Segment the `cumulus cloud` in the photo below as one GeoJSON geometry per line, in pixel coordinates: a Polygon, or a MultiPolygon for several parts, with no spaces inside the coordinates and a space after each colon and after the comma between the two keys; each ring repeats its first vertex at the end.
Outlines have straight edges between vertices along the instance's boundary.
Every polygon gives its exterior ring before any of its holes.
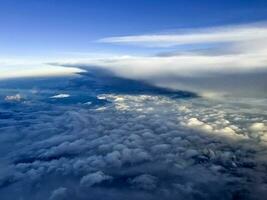
{"type": "Polygon", "coordinates": [[[256,123],[251,124],[249,128],[249,129],[251,132],[252,136],[257,138],[259,137],[261,141],[266,142],[267,142],[267,127],[266,123],[258,122],[254,122],[256,123]]]}
{"type": "MultiPolygon", "coordinates": [[[[31,103],[24,106],[6,107],[0,107],[0,147],[1,158],[0,191],[1,199],[15,199],[18,195],[25,199],[34,199],[38,194],[38,199],[59,199],[66,194],[68,198],[80,200],[87,199],[171,199],[232,199],[236,196],[243,198],[255,199],[260,191],[266,197],[265,182],[267,141],[263,139],[262,130],[265,134],[266,118],[266,100],[260,103],[245,101],[226,102],[199,98],[173,98],[172,96],[156,94],[117,94],[92,91],[93,85],[84,78],[82,86],[89,85],[89,89],[83,87],[82,92],[95,92],[99,98],[106,100],[105,109],[98,110],[104,106],[100,105],[88,108],[82,104],[61,105],[53,104],[47,99],[51,94],[44,97],[41,92],[33,95],[38,95],[35,100],[31,98],[31,103]],[[239,135],[247,139],[238,140],[239,135]],[[5,111],[9,116],[2,115],[5,111]],[[246,110],[253,105],[253,109],[246,110]]],[[[52,94],[58,94],[56,89],[52,94]]]]}
{"type": "Polygon", "coordinates": [[[267,128],[265,124],[264,123],[256,122],[257,123],[253,123],[250,127],[250,130],[253,131],[259,131],[257,132],[263,131],[267,131],[267,128]]]}
{"type": "Polygon", "coordinates": [[[223,136],[228,138],[241,140],[243,139],[247,139],[247,136],[241,134],[237,134],[235,130],[232,128],[236,128],[234,126],[228,127],[227,125],[229,122],[223,128],[217,129],[211,126],[211,125],[201,121],[196,118],[191,118],[186,122],[186,126],[202,131],[210,133],[216,133],[218,137],[219,136],[223,136]]]}
{"type": "Polygon", "coordinates": [[[104,174],[102,171],[97,171],[99,172],[92,173],[87,175],[83,177],[82,178],[80,182],[81,185],[83,186],[90,187],[94,185],[102,182],[108,180],[112,179],[112,177],[104,174]]]}

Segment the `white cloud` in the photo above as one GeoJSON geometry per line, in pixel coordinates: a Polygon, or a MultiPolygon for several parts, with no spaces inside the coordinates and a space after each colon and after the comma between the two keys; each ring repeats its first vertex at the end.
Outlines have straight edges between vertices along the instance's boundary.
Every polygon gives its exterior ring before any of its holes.
{"type": "Polygon", "coordinates": [[[209,125],[204,123],[205,122],[200,121],[196,118],[190,118],[187,123],[187,126],[199,129],[200,130],[206,131],[209,132],[213,131],[213,127],[209,125]]]}
{"type": "Polygon", "coordinates": [[[220,120],[219,124],[222,125],[224,125],[223,128],[216,127],[212,127],[217,125],[215,125],[211,126],[211,125],[199,120],[196,118],[190,118],[187,122],[183,122],[181,123],[191,128],[205,132],[213,134],[216,134],[217,137],[221,137],[228,138],[232,140],[241,140],[248,139],[248,137],[244,135],[236,133],[236,131],[231,127],[227,126],[227,124],[224,124],[221,122],[226,120],[220,120]]]}
{"type": "Polygon", "coordinates": [[[255,122],[257,123],[253,123],[250,127],[250,130],[254,132],[255,131],[256,132],[267,131],[267,126],[264,125],[266,124],[259,122],[255,122]]]}
{"type": "Polygon", "coordinates": [[[31,60],[22,60],[18,59],[16,62],[16,59],[6,60],[3,61],[0,57],[0,80],[5,79],[15,78],[36,77],[46,77],[53,76],[51,77],[60,76],[67,76],[82,72],[84,70],[82,70],[78,68],[72,67],[52,66],[53,65],[44,64],[44,61],[40,60],[40,61],[31,62],[31,60]]]}
{"type": "Polygon", "coordinates": [[[262,53],[256,53],[236,55],[211,56],[207,55],[183,55],[167,57],[163,57],[151,56],[152,57],[138,56],[119,57],[96,60],[89,60],[85,63],[92,66],[96,65],[106,67],[107,67],[115,72],[119,75],[122,75],[128,77],[140,78],[161,75],[171,75],[195,77],[204,76],[208,76],[214,73],[225,73],[229,72],[233,73],[240,72],[248,72],[256,70],[266,69],[266,52],[262,53]]]}
{"type": "MultiPolygon", "coordinates": [[[[74,66],[81,64],[84,68],[92,66],[98,66],[107,68],[119,76],[133,79],[144,80],[157,85],[170,88],[189,90],[203,94],[226,93],[251,96],[264,96],[264,90],[267,83],[265,78],[267,73],[267,28],[266,24],[254,25],[237,26],[233,26],[192,30],[179,34],[162,35],[160,34],[151,35],[131,36],[107,38],[100,40],[102,42],[129,44],[136,43],[142,45],[157,46],[161,47],[167,46],[190,45],[190,48],[185,47],[183,51],[174,53],[164,57],[156,55],[148,56],[116,55],[118,56],[106,56],[95,58],[91,58],[80,60],[73,60],[69,62],[67,60],[60,62],[74,66]],[[204,53],[200,51],[194,51],[194,48],[199,50],[199,46],[193,46],[199,43],[204,45],[213,44],[220,46],[209,50],[204,53]],[[223,53],[220,52],[223,48],[223,53]]],[[[160,54],[163,50],[158,50],[160,54]]]]}
{"type": "MultiPolygon", "coordinates": [[[[265,52],[254,52],[244,53],[237,55],[221,55],[217,56],[209,55],[181,55],[166,57],[150,56],[152,57],[136,56],[120,57],[101,59],[97,60],[95,59],[83,61],[83,67],[97,66],[106,68],[112,71],[119,76],[132,79],[144,80],[157,85],[164,87],[176,89],[193,91],[202,94],[213,93],[227,93],[240,95],[257,96],[265,96],[264,90],[267,83],[264,74],[267,74],[267,51],[265,52]]],[[[80,62],[72,63],[72,66],[78,66],[80,62]]]]}
{"type": "Polygon", "coordinates": [[[65,94],[63,93],[61,94],[56,95],[49,97],[54,99],[63,98],[67,98],[71,96],[69,94],[65,94]]]}
{"type": "MultiPolygon", "coordinates": [[[[264,92],[266,84],[267,64],[267,26],[265,22],[260,24],[251,24],[240,26],[233,26],[217,27],[201,29],[193,29],[174,34],[164,34],[142,35],[115,37],[101,39],[100,42],[119,43],[126,45],[134,43],[139,45],[164,47],[169,46],[186,46],[182,52],[176,51],[168,56],[163,57],[158,55],[147,56],[119,55],[113,55],[107,54],[77,58],[77,54],[70,58],[47,59],[42,61],[28,59],[24,60],[8,59],[1,59],[0,75],[0,79],[16,77],[48,76],[69,75],[83,71],[76,68],[80,66],[85,67],[98,66],[107,68],[114,72],[116,75],[129,78],[148,81],[159,86],[177,89],[189,90],[203,94],[226,93],[253,96],[257,95],[266,96],[264,92]],[[199,48],[198,44],[205,46],[211,44],[219,46],[204,52],[193,50],[199,48]],[[43,63],[54,62],[60,66],[40,64],[43,63]],[[62,64],[68,65],[69,68],[62,67],[62,64]],[[189,50],[186,45],[190,45],[189,50]],[[220,53],[223,48],[224,53],[220,53]]],[[[157,49],[159,54],[165,49],[157,49]]]]}
{"type": "Polygon", "coordinates": [[[19,94],[14,94],[16,95],[9,95],[5,97],[5,100],[8,101],[20,101],[24,98],[19,94]]]}
{"type": "MultiPolygon", "coordinates": [[[[42,62],[58,63],[54,65],[46,65],[39,61],[1,59],[0,75],[0,79],[19,77],[48,76],[68,75],[82,72],[78,67],[86,68],[92,66],[97,66],[107,68],[119,76],[133,79],[144,80],[156,85],[169,88],[176,89],[188,90],[202,94],[212,94],[213,97],[217,93],[225,94],[226,93],[251,96],[266,96],[264,91],[266,87],[267,63],[267,25],[263,23],[261,24],[250,24],[242,26],[230,26],[214,28],[198,29],[193,29],[176,34],[165,34],[143,35],[107,38],[100,40],[102,42],[106,42],[128,44],[136,43],[141,45],[158,46],[160,47],[186,45],[183,51],[176,51],[164,57],[159,55],[143,56],[137,56],[121,54],[122,55],[115,55],[105,54],[78,58],[77,55],[70,58],[47,59],[42,62]],[[214,44],[220,46],[208,50],[204,53],[199,50],[193,50],[200,48],[198,44],[202,44],[205,49],[205,45],[214,44]],[[186,47],[190,44],[190,48],[186,47]],[[61,67],[64,65],[69,67],[61,67]]],[[[164,49],[157,49],[159,54],[164,53],[164,49]]]]}
{"type": "Polygon", "coordinates": [[[168,47],[172,46],[188,44],[209,43],[232,42],[246,42],[250,40],[267,40],[267,28],[263,25],[258,25],[236,26],[216,27],[212,28],[198,29],[185,31],[177,34],[162,34],[140,35],[127,36],[115,37],[111,37],[100,39],[99,42],[107,43],[130,44],[134,44],[143,46],[156,47],[168,47]]]}

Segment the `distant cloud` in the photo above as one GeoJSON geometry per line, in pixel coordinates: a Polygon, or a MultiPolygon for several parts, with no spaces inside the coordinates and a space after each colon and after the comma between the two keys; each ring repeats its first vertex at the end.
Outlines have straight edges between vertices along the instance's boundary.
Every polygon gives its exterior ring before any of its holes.
{"type": "Polygon", "coordinates": [[[186,30],[177,34],[173,33],[174,34],[162,34],[140,35],[125,36],[113,37],[109,37],[98,40],[98,42],[106,43],[123,44],[133,44],[142,46],[153,47],[167,47],[179,45],[190,44],[210,43],[233,42],[243,42],[255,40],[267,40],[267,28],[262,25],[251,25],[247,26],[230,26],[210,28],[190,30],[186,30]]]}
{"type": "Polygon", "coordinates": [[[73,67],[68,68],[61,66],[54,66],[47,64],[46,64],[41,60],[32,62],[30,58],[27,62],[27,60],[13,59],[4,60],[0,58],[0,80],[4,79],[17,78],[38,77],[44,77],[67,76],[82,72],[83,70],[73,67]]]}
{"type": "Polygon", "coordinates": [[[5,100],[8,101],[20,101],[24,98],[19,94],[14,94],[16,95],[9,95],[5,97],[5,100]]]}
{"type": "Polygon", "coordinates": [[[71,97],[69,96],[71,95],[67,94],[62,93],[62,94],[55,95],[50,97],[50,98],[55,99],[66,98],[71,97]]]}

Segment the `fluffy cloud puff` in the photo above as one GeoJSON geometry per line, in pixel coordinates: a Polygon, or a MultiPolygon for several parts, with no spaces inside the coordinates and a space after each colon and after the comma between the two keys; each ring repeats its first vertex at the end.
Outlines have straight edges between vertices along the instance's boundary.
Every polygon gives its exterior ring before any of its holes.
{"type": "Polygon", "coordinates": [[[87,175],[86,175],[81,179],[80,184],[83,186],[90,187],[94,185],[102,182],[108,180],[112,179],[112,177],[104,174],[102,171],[96,171],[98,172],[91,173],[87,175]]]}

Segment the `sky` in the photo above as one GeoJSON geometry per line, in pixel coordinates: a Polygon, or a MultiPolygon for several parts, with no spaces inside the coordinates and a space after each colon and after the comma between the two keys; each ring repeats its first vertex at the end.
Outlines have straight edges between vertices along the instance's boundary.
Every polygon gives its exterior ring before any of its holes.
{"type": "Polygon", "coordinates": [[[125,0],[105,0],[101,1],[93,0],[89,1],[83,0],[78,0],[74,1],[68,0],[61,1],[57,0],[30,0],[26,1],[20,0],[0,0],[0,23],[1,25],[0,38],[1,47],[0,48],[1,57],[18,57],[22,56],[27,57],[53,57],[51,56],[59,57],[63,54],[72,52],[99,53],[105,53],[127,51],[138,53],[136,49],[132,49],[104,44],[98,44],[93,41],[106,37],[155,33],[187,28],[198,28],[236,24],[242,24],[267,20],[267,2],[263,0],[219,0],[215,1],[209,0],[200,1],[194,0],[189,1],[185,0],[137,0],[133,1],[125,0]]]}
{"type": "Polygon", "coordinates": [[[62,1],[56,0],[25,1],[19,0],[0,0],[0,22],[1,26],[0,37],[0,78],[68,74],[80,72],[82,70],[75,67],[79,65],[107,67],[116,74],[127,78],[138,79],[152,82],[157,85],[178,89],[187,89],[195,92],[222,91],[231,89],[233,84],[244,93],[247,87],[251,85],[252,90],[262,94],[266,89],[266,82],[260,74],[267,74],[267,2],[258,0],[253,1],[243,0],[220,0],[216,1],[206,0],[201,1],[169,0],[164,1],[156,0],[142,0],[128,1],[116,0],[90,1],[80,0],[74,1],[66,0],[62,1]],[[177,81],[187,76],[187,81],[177,81]],[[238,75],[238,84],[234,82],[238,75]],[[63,65],[72,67],[64,69],[63,65]],[[225,81],[232,83],[228,86],[225,81]],[[255,77],[260,77],[257,82],[255,77]]]}

